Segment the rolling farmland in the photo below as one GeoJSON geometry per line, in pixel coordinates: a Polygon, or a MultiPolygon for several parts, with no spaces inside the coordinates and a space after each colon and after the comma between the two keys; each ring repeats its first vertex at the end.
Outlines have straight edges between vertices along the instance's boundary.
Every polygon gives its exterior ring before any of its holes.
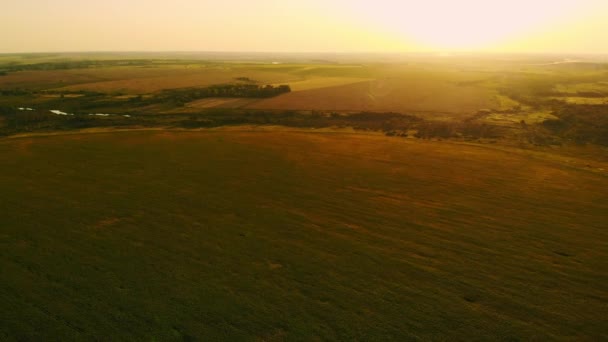
{"type": "Polygon", "coordinates": [[[99,336],[139,339],[187,339],[196,336],[225,339],[334,339],[349,340],[470,338],[472,331],[478,339],[598,338],[606,335],[606,239],[607,205],[605,163],[595,163],[591,170],[583,159],[451,143],[397,140],[373,134],[317,133],[277,129],[263,132],[246,130],[125,132],[22,137],[0,141],[2,205],[5,209],[2,220],[0,265],[4,275],[0,290],[4,309],[0,315],[0,330],[5,338],[37,339],[51,335],[61,339],[86,339],[99,336]]]}
{"type": "Polygon", "coordinates": [[[251,108],[262,109],[296,109],[307,110],[364,111],[395,112],[467,114],[485,108],[491,108],[494,104],[492,94],[489,90],[483,88],[460,86],[443,81],[428,81],[416,79],[388,79],[358,82],[353,84],[308,90],[296,91],[280,97],[266,100],[250,105],[251,108]]]}
{"type": "Polygon", "coordinates": [[[352,56],[343,60],[235,56],[225,61],[214,55],[78,54],[0,56],[0,203],[0,304],[0,340],[125,340],[244,340],[267,341],[302,340],[554,340],[600,340],[608,336],[607,312],[608,121],[605,65],[589,63],[538,63],[537,59],[478,60],[411,57],[383,62],[352,56]]]}

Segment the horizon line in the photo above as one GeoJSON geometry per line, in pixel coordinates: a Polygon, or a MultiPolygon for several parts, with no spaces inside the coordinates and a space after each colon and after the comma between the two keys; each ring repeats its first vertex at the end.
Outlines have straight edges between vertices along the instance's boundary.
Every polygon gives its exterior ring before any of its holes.
{"type": "Polygon", "coordinates": [[[0,51],[0,55],[23,55],[28,54],[32,55],[41,54],[92,54],[96,53],[103,54],[137,53],[150,54],[158,53],[181,54],[191,53],[210,54],[257,54],[264,55],[273,54],[296,55],[381,55],[390,56],[423,55],[435,55],[443,57],[452,57],[462,55],[478,55],[495,56],[499,55],[524,56],[560,56],[569,55],[597,57],[608,57],[608,52],[542,52],[524,51],[512,52],[464,50],[460,51],[434,50],[404,51],[272,51],[238,50],[65,50],[63,51],[16,51],[4,52],[0,51]]]}

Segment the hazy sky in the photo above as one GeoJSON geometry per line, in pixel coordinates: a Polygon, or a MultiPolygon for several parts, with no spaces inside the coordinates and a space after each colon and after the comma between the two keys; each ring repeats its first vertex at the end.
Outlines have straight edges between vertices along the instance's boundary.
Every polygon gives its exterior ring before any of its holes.
{"type": "Polygon", "coordinates": [[[518,52],[567,52],[608,53],[608,0],[319,0],[127,0],[4,0],[0,17],[0,52],[67,51],[234,51],[387,52],[472,50],[518,52]]]}

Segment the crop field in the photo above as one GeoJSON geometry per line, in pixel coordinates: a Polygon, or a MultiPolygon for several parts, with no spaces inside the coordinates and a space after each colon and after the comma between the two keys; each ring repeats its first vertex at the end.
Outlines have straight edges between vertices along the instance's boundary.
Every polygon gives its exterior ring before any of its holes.
{"type": "Polygon", "coordinates": [[[387,112],[432,112],[456,114],[467,114],[474,113],[478,110],[495,106],[496,102],[491,91],[482,87],[463,86],[457,85],[447,81],[403,78],[387,78],[385,79],[319,89],[298,91],[275,98],[257,102],[250,107],[260,109],[287,109],[320,110],[353,111],[357,110],[387,112]]]}
{"type": "Polygon", "coordinates": [[[353,111],[359,110],[377,112],[422,113],[426,116],[449,117],[459,117],[473,113],[481,109],[495,108],[499,109],[517,104],[517,102],[498,95],[493,86],[485,84],[488,74],[475,71],[461,71],[448,67],[430,68],[424,65],[405,65],[397,64],[386,66],[362,66],[357,68],[318,67],[301,70],[297,73],[320,77],[302,82],[303,84],[324,85],[320,87],[298,87],[298,83],[294,83],[293,92],[283,96],[254,103],[248,107],[259,109],[282,109],[353,111]],[[334,85],[318,83],[324,79],[328,81],[333,79],[347,81],[346,75],[355,76],[367,76],[369,79],[353,78],[347,83],[334,85]],[[329,77],[343,72],[343,78],[329,77]]]}
{"type": "MultiPolygon", "coordinates": [[[[489,141],[521,146],[539,146],[590,143],[608,146],[608,127],[604,125],[608,94],[608,65],[599,62],[551,63],[547,58],[519,57],[448,58],[412,56],[389,60],[342,56],[335,59],[317,59],[294,56],[281,58],[264,54],[256,56],[234,55],[226,61],[215,55],[126,53],[122,54],[41,54],[0,56],[0,116],[11,116],[0,120],[0,135],[57,129],[91,128],[98,124],[109,126],[109,121],[92,121],[90,114],[103,113],[132,118],[132,125],[170,125],[193,128],[243,124],[282,125],[319,128],[331,126],[378,130],[393,136],[413,136],[419,138],[454,138],[466,141],[489,141]],[[53,110],[77,115],[73,120],[61,122],[47,117],[53,110]],[[372,123],[365,113],[385,116],[372,123]],[[229,115],[230,119],[218,119],[221,113],[229,115]],[[23,113],[23,108],[30,108],[33,112],[23,113]],[[157,120],[159,114],[170,117],[157,120]]],[[[124,120],[112,122],[121,126],[129,124],[124,120]]]]}
{"type": "Polygon", "coordinates": [[[259,131],[237,128],[195,131],[163,130],[17,137],[0,139],[0,209],[0,303],[0,340],[90,340],[102,336],[108,340],[192,340],[203,335],[206,340],[496,340],[600,340],[608,337],[608,191],[608,161],[601,155],[586,157],[458,143],[389,138],[384,135],[276,128],[259,131]]]}
{"type": "Polygon", "coordinates": [[[290,82],[290,86],[293,91],[300,91],[323,88],[333,87],[368,81],[370,80],[365,78],[341,77],[318,77],[316,78],[311,78],[300,81],[290,82]]]}
{"type": "MultiPolygon", "coordinates": [[[[197,110],[195,109],[218,108],[239,108],[247,105],[258,100],[251,99],[229,98],[208,98],[191,102],[186,105],[187,108],[197,110]]],[[[183,108],[178,111],[183,112],[183,108]]]]}
{"type": "Polygon", "coordinates": [[[94,82],[71,85],[53,90],[77,91],[81,90],[101,92],[112,92],[121,91],[127,93],[143,94],[168,89],[203,86],[233,82],[237,77],[246,77],[262,84],[293,84],[293,90],[301,90],[314,89],[360,82],[370,79],[359,77],[362,72],[365,76],[372,72],[368,70],[361,72],[360,67],[350,66],[328,68],[320,66],[302,65],[264,65],[239,63],[219,64],[215,63],[211,64],[199,64],[157,65],[153,67],[123,67],[77,70],[70,71],[76,77],[97,77],[94,82]]]}
{"type": "Polygon", "coordinates": [[[16,88],[27,88],[36,90],[43,89],[49,89],[62,86],[68,84],[88,83],[103,80],[100,77],[89,74],[76,73],[71,70],[53,70],[51,71],[22,71],[10,74],[0,77],[0,87],[7,89],[16,88]]]}
{"type": "MultiPolygon", "coordinates": [[[[493,87],[482,83],[489,77],[485,72],[461,70],[452,66],[431,67],[417,64],[334,64],[288,63],[282,64],[209,61],[155,60],[138,60],[116,61],[112,60],[82,61],[67,62],[64,70],[32,70],[37,64],[18,64],[19,69],[0,77],[0,89],[50,92],[55,95],[62,93],[90,92],[112,96],[119,94],[148,96],[165,90],[213,86],[219,84],[229,84],[244,79],[255,84],[290,85],[292,93],[263,101],[250,101],[249,108],[259,109],[288,110],[371,111],[414,112],[423,112],[429,115],[458,115],[470,114],[485,108],[501,108],[515,102],[505,97],[499,97],[493,87]]],[[[47,94],[28,101],[35,104],[49,99],[47,94]]],[[[197,108],[201,104],[192,104],[183,111],[188,112],[190,108],[197,108]]],[[[45,63],[39,68],[49,68],[45,63]]],[[[213,108],[204,104],[204,108],[213,108]]]]}
{"type": "Polygon", "coordinates": [[[167,340],[454,340],[603,340],[608,336],[608,120],[607,65],[594,63],[553,64],[544,60],[436,59],[421,57],[383,62],[354,58],[343,60],[235,56],[225,61],[216,56],[131,54],[0,55],[0,274],[0,340],[167,340]]]}
{"type": "Polygon", "coordinates": [[[242,68],[233,69],[229,68],[224,69],[220,68],[182,68],[178,69],[172,68],[161,67],[156,70],[145,71],[148,75],[127,76],[126,78],[114,80],[81,84],[55,89],[56,90],[83,90],[101,92],[114,92],[118,91],[130,94],[142,94],[154,92],[165,89],[170,89],[200,86],[206,86],[233,82],[238,77],[245,75],[263,84],[283,84],[300,78],[284,73],[261,70],[242,68]]]}
{"type": "Polygon", "coordinates": [[[90,100],[85,98],[80,101],[67,101],[86,93],[115,100],[125,96],[139,96],[150,98],[165,91],[202,88],[225,84],[290,85],[291,93],[261,100],[244,99],[212,100],[205,98],[170,106],[129,102],[101,105],[100,110],[146,114],[169,113],[187,113],[216,108],[244,108],[275,111],[296,110],[335,112],[350,112],[361,111],[415,114],[427,119],[457,121],[468,119],[483,111],[489,111],[496,117],[511,111],[524,120],[528,116],[535,124],[542,121],[533,119],[540,112],[549,112],[559,105],[605,105],[608,98],[608,82],[604,67],[593,64],[534,65],[524,61],[508,63],[484,60],[474,63],[458,60],[414,60],[390,63],[341,61],[328,63],[286,60],[281,62],[223,60],[143,58],[137,55],[104,55],[84,57],[67,55],[62,58],[55,56],[31,56],[10,56],[4,61],[0,57],[0,91],[11,92],[0,97],[0,105],[35,106],[61,108],[61,101],[54,101],[59,97],[66,100],[67,108],[90,107],[90,100]]]}

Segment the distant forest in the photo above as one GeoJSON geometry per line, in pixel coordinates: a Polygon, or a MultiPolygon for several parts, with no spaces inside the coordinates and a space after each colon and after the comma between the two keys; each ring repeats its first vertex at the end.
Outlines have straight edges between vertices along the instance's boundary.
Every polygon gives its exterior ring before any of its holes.
{"type": "Polygon", "coordinates": [[[245,98],[268,98],[291,92],[290,85],[280,85],[275,87],[271,85],[261,86],[253,84],[226,84],[224,85],[215,85],[204,88],[197,88],[177,89],[165,90],[148,101],[155,102],[170,102],[179,105],[183,105],[189,102],[200,99],[214,97],[245,98]]]}

